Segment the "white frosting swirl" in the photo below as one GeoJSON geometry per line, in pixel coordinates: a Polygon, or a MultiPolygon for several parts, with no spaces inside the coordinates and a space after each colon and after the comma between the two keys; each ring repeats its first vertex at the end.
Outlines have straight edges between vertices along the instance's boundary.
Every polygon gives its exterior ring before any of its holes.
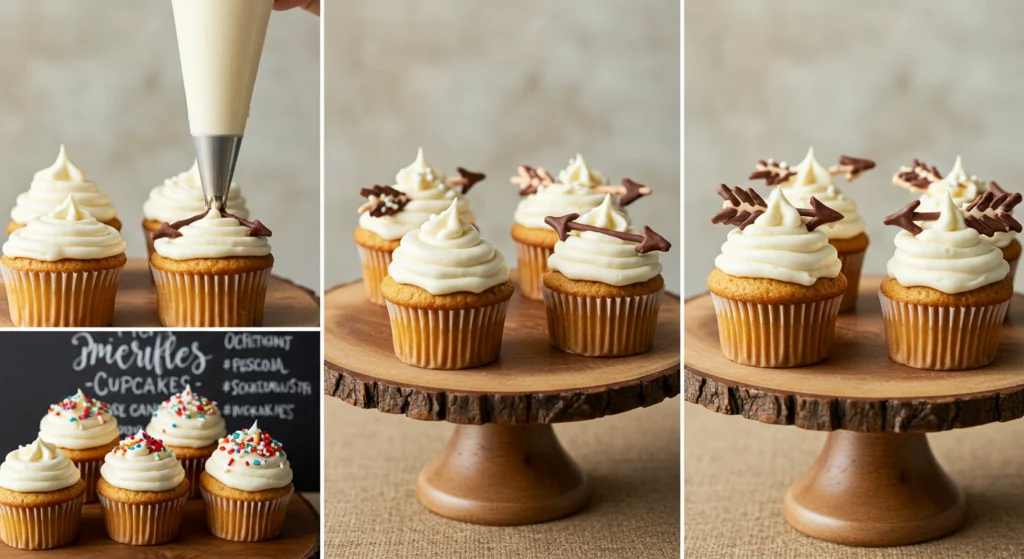
{"type": "MultiPolygon", "coordinates": [[[[146,219],[169,223],[185,219],[203,212],[207,207],[197,163],[189,170],[167,179],[160,185],[153,188],[143,207],[143,214],[146,219]]],[[[245,199],[239,187],[232,182],[228,195],[227,212],[245,219],[249,217],[245,199]]]]}
{"type": "MultiPolygon", "coordinates": [[[[918,211],[938,211],[947,196],[951,196],[954,202],[958,207],[965,208],[976,200],[984,191],[983,185],[984,181],[977,176],[967,173],[962,163],[962,157],[958,156],[952,169],[942,180],[930,184],[926,191],[920,196],[921,204],[918,211]]],[[[1017,238],[1017,232],[999,232],[992,236],[982,236],[982,240],[1000,249],[1004,248],[1017,238]]]]}
{"type": "MultiPolygon", "coordinates": [[[[657,253],[638,254],[635,249],[638,243],[619,239],[599,232],[583,231],[571,231],[565,241],[559,241],[555,244],[553,253],[548,260],[548,268],[574,280],[593,281],[615,286],[624,286],[648,281],[661,273],[662,269],[657,253]]],[[[625,215],[616,209],[611,195],[607,195],[602,204],[576,220],[577,223],[624,232],[633,232],[625,215]]]]}
{"type": "Polygon", "coordinates": [[[1009,272],[1009,266],[999,249],[983,241],[981,235],[975,230],[966,226],[963,213],[957,206],[952,196],[947,194],[944,202],[937,208],[941,214],[938,220],[919,223],[923,230],[916,236],[905,230],[898,233],[895,239],[896,252],[887,265],[888,274],[905,287],[929,287],[947,294],[963,293],[1003,280],[1009,272]]]}
{"type": "Polygon", "coordinates": [[[266,237],[247,236],[249,229],[234,218],[224,217],[216,209],[211,209],[204,217],[178,230],[182,236],[175,238],[166,237],[158,239],[154,242],[154,250],[162,256],[174,260],[186,260],[206,258],[251,257],[265,256],[271,253],[271,245],[266,237]]]}
{"type": "Polygon", "coordinates": [[[401,212],[391,216],[371,217],[368,211],[360,215],[359,226],[378,235],[387,240],[396,240],[417,229],[433,215],[439,214],[451,205],[453,200],[458,200],[458,210],[463,219],[469,223],[475,223],[475,216],[470,210],[468,201],[455,189],[448,186],[445,175],[432,168],[426,161],[421,147],[414,162],[397,173],[394,188],[404,192],[410,200],[401,212]]]}
{"type": "Polygon", "coordinates": [[[115,487],[132,491],[167,491],[176,488],[185,479],[185,471],[172,451],[165,448],[160,440],[152,437],[142,430],[135,435],[126,438],[106,456],[100,470],[102,478],[115,487]]]}
{"type": "Polygon", "coordinates": [[[443,212],[430,218],[416,231],[410,232],[402,238],[400,245],[393,253],[393,259],[388,270],[390,276],[398,283],[417,286],[435,295],[441,295],[460,292],[480,293],[509,279],[509,271],[502,253],[492,244],[481,239],[479,232],[475,227],[462,219],[458,212],[456,202],[452,202],[451,206],[443,212]]]}
{"type": "Polygon", "coordinates": [[[214,402],[193,393],[189,385],[185,390],[164,401],[154,414],[145,430],[161,439],[166,444],[179,447],[200,448],[212,445],[226,434],[225,422],[214,402]]]}
{"type": "Polygon", "coordinates": [[[237,431],[220,440],[220,446],[206,462],[205,471],[213,477],[228,486],[239,490],[253,492],[284,487],[291,483],[293,475],[289,462],[281,444],[259,429],[255,421],[250,429],[237,431]]]}
{"type": "Polygon", "coordinates": [[[61,450],[37,437],[34,442],[9,453],[0,468],[0,487],[16,492],[49,492],[61,490],[75,485],[81,477],[79,469],[75,465],[61,450]]]}
{"type": "MultiPolygon", "coordinates": [[[[573,213],[582,215],[601,205],[607,195],[593,190],[594,186],[607,184],[606,176],[588,167],[581,155],[577,154],[575,158],[571,159],[567,168],[559,172],[558,177],[559,182],[550,185],[538,187],[537,191],[521,199],[514,214],[514,222],[530,229],[551,229],[543,220],[550,216],[561,216],[573,213]]],[[[616,204],[616,209],[625,216],[624,210],[616,204]]]]}
{"type": "Polygon", "coordinates": [[[65,147],[61,145],[60,151],[53,165],[36,173],[28,191],[19,195],[15,206],[11,213],[12,220],[21,225],[29,223],[32,218],[46,215],[63,202],[69,195],[73,195],[78,205],[100,221],[108,222],[117,217],[117,211],[107,195],[101,192],[95,184],[87,180],[83,171],[67,158],[65,147]]]}
{"type": "Polygon", "coordinates": [[[581,154],[577,153],[576,158],[571,158],[567,167],[558,173],[558,179],[560,183],[581,186],[589,188],[608,184],[607,176],[589,167],[581,154]]]}
{"type": "Polygon", "coordinates": [[[3,254],[9,257],[19,257],[51,262],[64,259],[85,260],[101,259],[123,254],[127,245],[117,230],[98,221],[85,210],[80,208],[73,196],[68,195],[64,201],[47,215],[32,219],[26,226],[14,231],[2,248],[3,254]]]}
{"type": "Polygon", "coordinates": [[[727,274],[738,277],[771,279],[808,286],[812,285],[820,278],[835,278],[840,274],[841,264],[836,249],[828,243],[828,236],[818,228],[812,231],[807,230],[804,220],[799,214],[797,209],[789,203],[782,189],[772,189],[767,204],[767,210],[752,223],[742,230],[734,229],[728,235],[726,243],[722,247],[722,254],[716,258],[716,267],[727,274]]]}
{"type": "Polygon", "coordinates": [[[116,417],[110,414],[106,404],[86,395],[79,389],[77,393],[50,407],[47,413],[40,422],[40,437],[45,441],[67,449],[79,450],[95,448],[110,444],[120,438],[116,417]]]}
{"type": "Polygon", "coordinates": [[[843,195],[834,184],[831,173],[815,159],[812,146],[803,161],[793,168],[798,173],[783,186],[786,198],[797,208],[810,208],[810,198],[813,197],[827,206],[843,214],[843,220],[824,226],[823,231],[831,239],[849,239],[859,235],[865,231],[866,224],[858,212],[856,203],[843,195]]]}

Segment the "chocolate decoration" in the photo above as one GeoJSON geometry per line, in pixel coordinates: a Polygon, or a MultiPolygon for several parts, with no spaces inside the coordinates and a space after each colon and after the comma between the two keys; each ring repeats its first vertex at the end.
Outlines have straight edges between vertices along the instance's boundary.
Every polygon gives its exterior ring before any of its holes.
{"type": "Polygon", "coordinates": [[[1006,191],[995,181],[990,181],[987,186],[987,190],[997,195],[1008,194],[1010,193],[1006,191]]]}
{"type": "Polygon", "coordinates": [[[1020,193],[1011,194],[1004,192],[998,195],[992,191],[986,191],[965,209],[965,224],[974,229],[984,236],[992,236],[998,232],[1022,232],[1022,226],[1011,214],[1012,209],[1024,199],[1020,193]]]}
{"type": "MultiPolygon", "coordinates": [[[[520,186],[519,195],[524,196],[535,194],[540,186],[548,186],[559,183],[545,168],[536,168],[526,165],[522,165],[517,168],[517,176],[511,178],[510,183],[520,186]]],[[[621,185],[599,185],[592,187],[593,191],[620,196],[619,205],[627,206],[643,196],[653,194],[652,188],[624,177],[621,185]]]]}
{"type": "Polygon", "coordinates": [[[536,168],[526,165],[522,165],[517,168],[517,176],[511,178],[511,183],[519,186],[519,196],[526,196],[535,194],[540,186],[547,186],[555,183],[555,180],[549,172],[543,168],[536,168]]]}
{"type": "Polygon", "coordinates": [[[711,219],[712,223],[716,224],[737,225],[741,231],[766,211],[767,205],[761,196],[751,188],[746,189],[736,186],[731,189],[724,184],[720,184],[716,191],[729,205],[717,212],[711,219]]]}
{"type": "Polygon", "coordinates": [[[939,219],[941,212],[915,212],[914,210],[920,206],[921,200],[914,200],[898,211],[884,218],[883,223],[887,225],[899,227],[909,232],[913,235],[918,235],[923,229],[914,222],[918,221],[933,221],[939,219]]]}
{"type": "Polygon", "coordinates": [[[380,217],[394,215],[402,211],[409,201],[408,197],[405,193],[390,186],[382,185],[374,185],[371,189],[363,188],[359,190],[359,195],[365,197],[369,200],[358,209],[359,213],[363,213],[369,211],[371,217],[380,217]]]}
{"type": "Polygon", "coordinates": [[[811,197],[809,200],[811,207],[810,209],[798,209],[799,215],[812,218],[805,224],[808,231],[813,231],[819,226],[840,221],[843,219],[844,215],[820,202],[817,198],[811,197]]]}
{"type": "Polygon", "coordinates": [[[869,159],[840,155],[838,164],[829,168],[829,172],[834,175],[837,174],[845,174],[847,181],[851,182],[859,178],[861,174],[876,167],[875,161],[869,159]]]}
{"type": "Polygon", "coordinates": [[[901,167],[893,177],[893,184],[907,189],[913,192],[918,192],[926,189],[933,183],[942,180],[942,173],[934,166],[930,166],[916,158],[914,158],[910,167],[901,167]]]}
{"type": "Polygon", "coordinates": [[[485,179],[486,175],[482,173],[478,173],[470,171],[462,167],[457,167],[456,170],[460,177],[459,179],[454,179],[450,182],[454,185],[462,187],[461,194],[463,195],[467,194],[472,187],[479,182],[485,179]]]}
{"type": "Polygon", "coordinates": [[[794,176],[798,173],[783,162],[776,163],[772,158],[767,160],[758,160],[755,166],[757,170],[749,174],[748,178],[752,180],[765,180],[766,186],[774,186],[784,183],[794,176]]]}
{"type": "Polygon", "coordinates": [[[574,222],[581,215],[574,213],[558,217],[551,216],[545,217],[545,222],[555,230],[560,240],[565,242],[571,230],[596,232],[622,240],[640,243],[635,248],[636,253],[645,254],[652,251],[668,252],[672,245],[659,234],[647,226],[643,226],[643,234],[639,235],[574,222]]]}
{"type": "Polygon", "coordinates": [[[272,232],[258,220],[250,221],[242,218],[225,212],[221,214],[224,217],[229,217],[237,220],[241,224],[249,229],[246,234],[247,237],[252,237],[259,236],[268,237],[272,236],[272,232]]]}
{"type": "Polygon", "coordinates": [[[620,196],[619,203],[623,207],[627,206],[643,196],[652,194],[652,188],[627,178],[624,178],[621,185],[600,185],[593,187],[593,191],[620,196]]]}
{"type": "Polygon", "coordinates": [[[157,230],[152,233],[152,238],[154,241],[161,238],[177,238],[183,236],[178,229],[191,224],[205,217],[211,210],[207,209],[201,213],[185,219],[177,221],[173,223],[163,222],[157,230]]]}

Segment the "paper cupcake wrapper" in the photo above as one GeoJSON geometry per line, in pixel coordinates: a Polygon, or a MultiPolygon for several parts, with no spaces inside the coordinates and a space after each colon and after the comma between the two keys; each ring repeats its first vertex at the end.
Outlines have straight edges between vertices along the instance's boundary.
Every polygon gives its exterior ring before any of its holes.
{"type": "Polygon", "coordinates": [[[5,266],[0,266],[6,287],[11,319],[16,326],[27,327],[107,327],[112,323],[118,285],[124,266],[112,269],[68,273],[64,272],[31,272],[11,269],[5,266]]]}
{"type": "Polygon", "coordinates": [[[256,501],[243,501],[215,495],[203,489],[202,494],[205,506],[207,527],[214,536],[227,540],[245,542],[256,542],[265,540],[278,536],[283,528],[289,501],[294,491],[290,491],[286,496],[274,500],[256,501]]]}
{"type": "Polygon", "coordinates": [[[568,295],[543,287],[543,295],[545,303],[549,338],[553,346],[565,352],[594,357],[628,356],[648,351],[653,343],[662,290],[649,294],[638,296],[599,298],[568,295]]]}
{"type": "Polygon", "coordinates": [[[161,325],[168,327],[249,327],[262,325],[266,294],[271,268],[227,275],[190,275],[163,271],[151,266],[158,294],[158,308],[161,325]]]}
{"type": "Polygon", "coordinates": [[[553,249],[535,246],[517,242],[517,267],[519,278],[518,290],[526,297],[533,300],[544,300],[542,277],[547,270],[548,259],[553,253],[553,249]]]}
{"type": "Polygon", "coordinates": [[[432,310],[405,307],[386,301],[392,329],[394,351],[399,360],[414,366],[432,369],[459,369],[481,366],[494,361],[499,356],[508,300],[496,304],[482,307],[448,310],[432,310]]]}
{"type": "Polygon", "coordinates": [[[823,360],[828,356],[835,330],[835,326],[842,295],[824,301],[789,304],[760,304],[733,300],[712,294],[717,317],[721,347],[725,357],[737,363],[758,367],[792,367],[813,364],[823,360]]]}
{"type": "Polygon", "coordinates": [[[839,312],[844,312],[849,311],[855,308],[859,291],[859,284],[864,260],[866,253],[866,249],[857,252],[838,255],[841,262],[841,273],[847,278],[848,286],[840,305],[839,312]]]}
{"type": "Polygon", "coordinates": [[[380,289],[381,283],[388,273],[388,267],[392,260],[392,252],[369,249],[358,245],[363,275],[363,283],[367,298],[372,303],[384,306],[385,300],[380,289]]]}
{"type": "Polygon", "coordinates": [[[907,303],[890,299],[879,291],[889,356],[893,361],[915,368],[933,370],[960,370],[980,367],[991,363],[996,357],[1002,325],[1009,302],[977,307],[933,307],[907,303]]]}
{"type": "Polygon", "coordinates": [[[86,485],[86,490],[84,494],[85,504],[93,503],[97,502],[96,486],[100,477],[100,471],[103,461],[103,459],[90,461],[72,461],[78,468],[82,478],[86,485]]]}
{"type": "Polygon", "coordinates": [[[104,523],[109,537],[120,543],[132,545],[156,545],[173,540],[179,533],[187,495],[160,503],[140,504],[123,503],[111,500],[102,495],[98,495],[103,514],[104,523]]]}
{"type": "Polygon", "coordinates": [[[186,478],[189,482],[189,491],[187,495],[189,499],[200,497],[199,484],[199,479],[201,475],[205,470],[205,464],[208,457],[198,457],[200,458],[178,459],[184,469],[186,474],[186,478]]]}
{"type": "Polygon", "coordinates": [[[84,494],[69,501],[41,507],[15,507],[0,505],[0,540],[12,547],[28,550],[39,550],[55,548],[72,542],[78,536],[84,494]]]}

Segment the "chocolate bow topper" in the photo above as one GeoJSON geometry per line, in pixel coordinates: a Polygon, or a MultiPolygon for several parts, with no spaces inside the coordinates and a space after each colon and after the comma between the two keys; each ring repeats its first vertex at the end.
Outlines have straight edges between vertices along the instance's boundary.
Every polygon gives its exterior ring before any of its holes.
{"type": "MultiPolygon", "coordinates": [[[[758,160],[755,165],[756,170],[748,175],[749,180],[765,180],[766,186],[774,186],[785,183],[797,174],[796,169],[785,162],[777,162],[772,159],[758,160]]],[[[856,180],[864,172],[875,168],[876,164],[873,160],[841,155],[837,164],[828,168],[829,174],[834,175],[844,174],[848,182],[856,180]]]]}
{"type": "Polygon", "coordinates": [[[362,205],[357,212],[361,214],[367,212],[373,217],[380,217],[394,215],[402,211],[409,201],[408,197],[405,193],[390,186],[380,185],[374,185],[371,189],[363,188],[359,190],[359,195],[367,198],[367,202],[362,205]]]}
{"type": "MultiPolygon", "coordinates": [[[[745,189],[738,186],[731,188],[721,183],[716,192],[726,201],[727,205],[712,217],[712,223],[716,224],[737,225],[741,231],[752,223],[766,211],[768,206],[764,199],[751,188],[745,189]]],[[[808,231],[812,231],[822,225],[840,221],[845,216],[822,203],[813,196],[809,200],[811,209],[797,209],[800,216],[812,218],[805,224],[808,231]]]]}
{"type": "MultiPolygon", "coordinates": [[[[1012,209],[1024,199],[1020,193],[1007,193],[997,194],[992,191],[986,191],[963,210],[965,214],[965,224],[984,236],[991,236],[998,232],[1022,232],[1022,226],[1011,214],[1012,209]]],[[[915,221],[934,221],[940,218],[941,212],[915,212],[921,204],[920,200],[914,200],[900,210],[886,217],[883,224],[897,226],[916,236],[924,230],[915,221]]]]}
{"type": "MultiPolygon", "coordinates": [[[[557,184],[557,180],[544,168],[536,168],[526,165],[522,165],[517,168],[517,176],[511,178],[509,182],[519,186],[519,196],[526,196],[534,194],[542,187],[557,184]]],[[[643,196],[652,194],[652,188],[624,177],[621,185],[598,185],[591,189],[596,192],[620,196],[619,202],[621,206],[627,206],[643,196]]]]}
{"type": "Polygon", "coordinates": [[[907,189],[913,192],[919,192],[927,189],[933,183],[942,180],[942,175],[938,168],[933,165],[929,165],[914,157],[910,166],[901,166],[893,178],[893,184],[907,189]]]}
{"type": "Polygon", "coordinates": [[[634,248],[638,254],[645,254],[652,251],[659,251],[666,252],[670,250],[671,244],[659,234],[654,231],[648,226],[644,226],[642,235],[616,231],[612,229],[603,228],[574,222],[581,216],[576,212],[558,217],[549,216],[543,221],[554,229],[561,241],[566,241],[571,230],[596,232],[623,240],[640,243],[634,248]]]}
{"type": "MultiPolygon", "coordinates": [[[[163,238],[178,238],[182,236],[180,229],[197,221],[205,217],[212,210],[208,209],[203,212],[193,216],[173,223],[163,222],[159,228],[151,234],[154,241],[163,238]]],[[[268,237],[272,236],[272,232],[258,220],[250,221],[226,212],[221,212],[222,217],[232,218],[238,221],[242,225],[248,228],[246,236],[251,237],[259,236],[268,237]]]]}

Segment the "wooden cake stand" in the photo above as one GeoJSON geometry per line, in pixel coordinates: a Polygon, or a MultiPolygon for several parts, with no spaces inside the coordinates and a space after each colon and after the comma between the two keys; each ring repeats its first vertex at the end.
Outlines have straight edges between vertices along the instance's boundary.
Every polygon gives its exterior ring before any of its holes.
{"type": "Polygon", "coordinates": [[[402,364],[394,355],[387,309],[367,302],[360,282],[335,287],[325,294],[325,392],[360,408],[372,408],[421,420],[446,421],[459,424],[447,446],[421,470],[417,485],[418,498],[425,507],[440,515],[465,522],[493,525],[519,525],[546,521],[570,515],[584,506],[589,496],[587,477],[560,445],[552,428],[553,423],[594,419],[656,404],[680,393],[680,302],[674,295],[663,296],[654,347],[645,354],[619,358],[587,358],[555,350],[548,341],[544,304],[515,294],[508,310],[500,359],[481,368],[451,371],[422,369],[402,364]]]}
{"type": "Polygon", "coordinates": [[[798,530],[815,538],[848,545],[883,546],[911,544],[947,535],[961,526],[967,513],[964,495],[938,464],[930,449],[925,433],[1013,420],[1024,416],[1024,295],[1015,295],[995,363],[981,369],[948,372],[916,370],[889,360],[877,291],[882,277],[863,277],[856,312],[840,315],[830,357],[820,364],[800,368],[766,369],[743,366],[725,359],[721,353],[715,311],[709,294],[686,301],[685,399],[719,413],[738,415],[766,423],[831,432],[814,466],[791,485],[784,499],[785,518],[798,530]]]}
{"type": "MultiPolygon", "coordinates": [[[[157,309],[157,297],[147,259],[128,259],[119,284],[112,327],[161,327],[157,309]]],[[[263,327],[317,327],[319,323],[319,302],[314,292],[276,276],[271,276],[267,291],[263,327]]],[[[6,291],[0,279],[0,327],[12,327],[6,291]]]]}

